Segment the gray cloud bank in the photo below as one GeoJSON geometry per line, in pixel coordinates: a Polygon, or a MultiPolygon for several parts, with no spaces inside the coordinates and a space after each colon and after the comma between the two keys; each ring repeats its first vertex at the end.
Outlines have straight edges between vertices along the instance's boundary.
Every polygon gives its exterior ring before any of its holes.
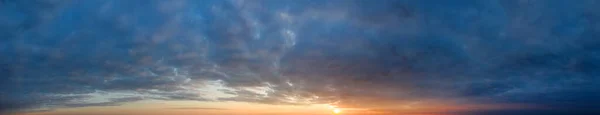
{"type": "Polygon", "coordinates": [[[204,0],[155,1],[137,0],[1,0],[0,7],[0,111],[7,112],[47,108],[119,105],[123,103],[148,99],[210,101],[236,101],[275,104],[297,104],[332,103],[352,107],[377,107],[431,100],[447,100],[459,104],[522,104],[541,107],[545,109],[526,109],[465,112],[460,114],[499,114],[519,111],[523,113],[542,114],[551,111],[572,111],[587,114],[599,113],[600,93],[600,38],[600,2],[593,0],[568,1],[564,0],[513,0],[491,1],[467,0],[447,1],[423,0],[419,1],[391,0],[368,1],[364,0],[297,1],[277,0],[246,1],[204,0]],[[218,91],[233,96],[213,98],[209,92],[198,94],[198,88],[210,86],[206,81],[219,81],[226,88],[218,91]],[[127,92],[134,95],[114,97],[102,102],[89,102],[90,94],[100,92],[127,92]]]}

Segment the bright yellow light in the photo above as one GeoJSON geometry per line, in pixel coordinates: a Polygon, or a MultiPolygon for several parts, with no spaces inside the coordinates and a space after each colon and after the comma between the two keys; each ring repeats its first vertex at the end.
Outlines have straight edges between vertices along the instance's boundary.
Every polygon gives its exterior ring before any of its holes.
{"type": "Polygon", "coordinates": [[[342,112],[341,110],[336,108],[336,109],[333,110],[333,113],[338,114],[342,112]]]}

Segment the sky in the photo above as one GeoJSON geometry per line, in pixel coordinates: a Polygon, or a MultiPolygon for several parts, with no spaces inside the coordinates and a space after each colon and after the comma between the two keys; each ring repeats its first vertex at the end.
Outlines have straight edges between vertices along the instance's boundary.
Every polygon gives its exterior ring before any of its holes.
{"type": "Polygon", "coordinates": [[[599,0],[337,0],[0,0],[0,114],[17,115],[508,115],[600,115],[600,7],[599,0]]]}

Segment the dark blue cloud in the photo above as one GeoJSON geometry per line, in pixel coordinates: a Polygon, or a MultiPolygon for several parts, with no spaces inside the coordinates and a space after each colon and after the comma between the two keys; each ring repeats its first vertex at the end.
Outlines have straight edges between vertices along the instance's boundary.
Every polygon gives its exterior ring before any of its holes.
{"type": "Polygon", "coordinates": [[[219,0],[191,1],[161,1],[111,0],[67,1],[5,0],[0,2],[0,92],[0,111],[35,110],[39,108],[49,108],[117,105],[127,102],[151,99],[209,101],[241,101],[274,104],[286,104],[337,103],[346,106],[371,107],[377,105],[400,104],[416,100],[453,100],[460,104],[500,105],[505,104],[522,104],[541,108],[528,108],[504,110],[458,112],[458,114],[511,114],[515,112],[538,114],[571,112],[585,114],[597,113],[599,91],[599,54],[600,12],[596,7],[599,3],[592,0],[571,1],[551,0],[544,1],[526,0],[491,1],[465,0],[447,2],[427,0],[418,1],[398,0],[358,1],[283,1],[277,0],[255,1],[223,1],[219,0]],[[196,87],[208,81],[219,81],[228,89],[219,90],[234,97],[209,98],[211,94],[197,94],[196,87]],[[102,102],[86,101],[99,92],[126,93],[133,95],[112,97],[102,102]],[[266,92],[254,91],[247,88],[266,88],[266,92]],[[289,100],[290,96],[305,101],[289,100]]]}

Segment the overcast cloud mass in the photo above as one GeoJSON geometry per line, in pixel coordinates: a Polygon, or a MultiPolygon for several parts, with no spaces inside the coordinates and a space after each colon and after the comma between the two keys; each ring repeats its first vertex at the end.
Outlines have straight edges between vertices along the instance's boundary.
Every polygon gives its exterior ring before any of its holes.
{"type": "Polygon", "coordinates": [[[176,100],[222,102],[229,101],[284,105],[331,104],[351,108],[366,108],[393,113],[402,113],[401,109],[391,108],[398,106],[420,105],[433,108],[444,105],[459,105],[471,108],[450,111],[445,114],[471,115],[514,114],[600,114],[600,1],[594,0],[338,0],[0,0],[0,112],[51,111],[55,109],[92,106],[115,106],[130,102],[146,100],[176,100]]]}

